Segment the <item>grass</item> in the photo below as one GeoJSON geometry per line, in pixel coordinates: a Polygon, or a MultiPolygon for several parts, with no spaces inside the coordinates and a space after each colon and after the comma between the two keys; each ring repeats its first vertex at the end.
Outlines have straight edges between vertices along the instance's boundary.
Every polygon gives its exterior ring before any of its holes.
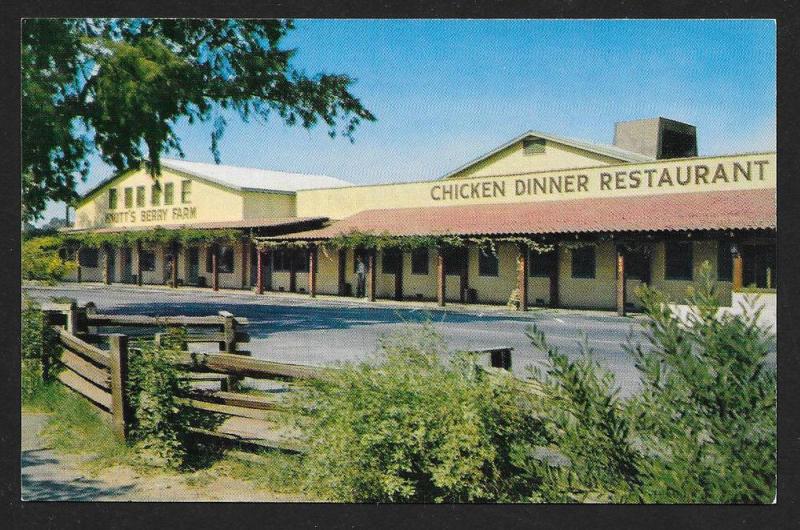
{"type": "Polygon", "coordinates": [[[56,451],[69,454],[82,454],[91,453],[92,457],[87,463],[90,468],[98,470],[111,465],[120,464],[132,465],[135,459],[133,450],[115,437],[108,423],[99,415],[91,404],[56,382],[41,385],[34,395],[23,403],[23,412],[51,413],[50,420],[41,434],[56,451]]]}
{"type": "Polygon", "coordinates": [[[48,413],[52,416],[41,434],[55,451],[66,454],[78,454],[90,456],[83,464],[88,472],[96,473],[113,466],[128,466],[143,475],[162,475],[182,479],[188,486],[201,488],[220,476],[245,481],[258,490],[307,497],[301,488],[302,468],[302,456],[278,451],[263,451],[259,453],[244,453],[240,451],[228,451],[202,469],[181,472],[144,465],[137,457],[136,449],[118,440],[114,435],[110,426],[91,404],[57,382],[39,385],[31,397],[23,401],[22,412],[27,413],[48,413]]]}

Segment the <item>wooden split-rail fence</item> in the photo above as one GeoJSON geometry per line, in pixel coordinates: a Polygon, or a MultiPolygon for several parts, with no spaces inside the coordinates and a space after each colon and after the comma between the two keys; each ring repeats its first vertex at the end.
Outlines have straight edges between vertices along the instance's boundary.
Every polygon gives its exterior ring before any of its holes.
{"type": "MultiPolygon", "coordinates": [[[[243,330],[249,321],[225,311],[209,316],[158,316],[100,314],[91,302],[82,307],[72,303],[44,304],[42,308],[48,321],[58,335],[61,352],[57,359],[61,366],[56,376],[61,383],[89,400],[112,425],[118,437],[127,440],[133,416],[127,388],[129,359],[138,352],[130,343],[130,336],[122,333],[99,333],[97,329],[110,327],[160,329],[179,327],[188,330],[181,337],[185,350],[187,343],[218,344],[218,351],[186,351],[177,362],[192,383],[192,391],[181,399],[192,407],[207,412],[222,414],[225,419],[215,431],[195,429],[195,434],[247,449],[270,448],[293,452],[303,451],[299,433],[287,429],[278,419],[287,410],[286,399],[293,381],[300,379],[323,379],[333,368],[278,362],[252,358],[248,352],[237,349],[240,344],[249,342],[249,334],[243,330]],[[267,382],[270,389],[259,394],[236,391],[239,381],[245,377],[267,382]],[[206,389],[209,383],[218,384],[220,389],[206,389]]],[[[511,348],[490,348],[474,352],[488,355],[492,369],[511,370],[511,348]]],[[[161,331],[148,335],[157,343],[165,336],[161,331]]],[[[45,378],[55,368],[44,366],[45,378]]]]}

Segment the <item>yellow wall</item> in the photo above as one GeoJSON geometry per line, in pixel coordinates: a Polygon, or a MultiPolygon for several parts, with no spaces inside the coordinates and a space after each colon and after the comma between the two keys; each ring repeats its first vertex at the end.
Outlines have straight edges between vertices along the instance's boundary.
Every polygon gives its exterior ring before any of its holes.
{"type": "Polygon", "coordinates": [[[244,203],[243,218],[247,219],[270,218],[281,218],[294,217],[296,212],[294,194],[282,193],[254,192],[243,192],[244,203]]]}
{"type": "Polygon", "coordinates": [[[526,173],[535,171],[556,170],[571,168],[593,167],[604,164],[619,164],[622,160],[602,155],[555,142],[546,141],[544,153],[527,155],[523,151],[523,142],[520,141],[487,158],[458,172],[447,178],[457,178],[480,177],[526,173]]]}
{"type": "Polygon", "coordinates": [[[200,222],[228,221],[241,220],[244,214],[244,199],[241,193],[215,184],[165,169],[159,179],[154,179],[144,170],[134,171],[113,181],[82,202],[75,210],[76,228],[85,228],[109,226],[130,227],[181,224],[191,225],[200,222]],[[106,214],[112,212],[108,207],[108,192],[110,188],[117,188],[117,208],[112,211],[120,214],[117,220],[107,219],[106,214]],[[157,180],[162,186],[162,197],[160,206],[151,206],[151,187],[157,180]],[[173,205],[167,206],[163,204],[163,186],[169,182],[174,183],[173,205]],[[181,184],[183,180],[192,180],[190,202],[186,204],[181,203],[181,184]],[[136,207],[136,186],[145,186],[145,207],[136,207]],[[133,188],[133,208],[126,208],[124,201],[124,190],[127,186],[133,188]],[[181,216],[186,208],[194,208],[194,216],[181,216]],[[160,210],[164,211],[162,216],[160,210]]]}
{"type": "Polygon", "coordinates": [[[663,161],[648,163],[626,164],[569,170],[534,172],[524,175],[468,178],[297,191],[297,215],[301,217],[314,216],[325,216],[335,219],[342,219],[363,210],[411,207],[449,206],[463,204],[515,203],[600,197],[616,197],[674,193],[745,189],[776,188],[776,153],[751,154],[663,161]],[[491,196],[434,200],[441,195],[441,186],[466,186],[466,193],[471,194],[470,184],[476,184],[480,188],[485,182],[491,196]],[[551,178],[562,178],[562,192],[542,193],[536,187],[536,193],[528,193],[528,178],[549,183],[551,178]],[[751,181],[737,173],[737,181],[733,180],[735,163],[747,169],[749,162],[751,181]],[[710,171],[704,180],[694,178],[698,166],[705,166],[710,171]],[[692,168],[692,179],[686,184],[678,184],[677,169],[681,170],[681,181],[685,180],[688,166],[692,168]],[[720,167],[728,179],[727,183],[720,177],[713,183],[714,174],[720,167]],[[668,171],[672,186],[665,181],[658,185],[664,170],[668,171]],[[579,175],[585,175],[585,188],[578,188],[579,175]],[[653,176],[651,186],[645,171],[650,171],[653,176]],[[565,191],[567,180],[572,183],[570,192],[565,191]],[[494,183],[506,193],[494,192],[494,183]],[[638,187],[634,187],[636,179],[640,179],[638,187]],[[517,194],[517,186],[521,186],[521,193],[517,194]]]}

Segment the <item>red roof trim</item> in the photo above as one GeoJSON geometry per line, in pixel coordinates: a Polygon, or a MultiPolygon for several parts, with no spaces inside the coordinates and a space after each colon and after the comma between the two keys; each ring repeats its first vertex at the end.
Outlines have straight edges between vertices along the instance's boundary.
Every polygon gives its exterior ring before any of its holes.
{"type": "Polygon", "coordinates": [[[366,210],[321,229],[275,237],[279,239],[327,239],[354,231],[398,235],[494,235],[608,232],[743,229],[776,229],[776,204],[775,189],[752,190],[677,193],[643,196],[543,201],[538,202],[366,210]]]}

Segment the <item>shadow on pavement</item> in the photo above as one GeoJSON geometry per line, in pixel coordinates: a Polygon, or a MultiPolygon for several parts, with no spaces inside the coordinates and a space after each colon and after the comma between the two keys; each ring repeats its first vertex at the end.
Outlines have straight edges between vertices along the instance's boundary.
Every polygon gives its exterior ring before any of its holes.
{"type": "Polygon", "coordinates": [[[127,485],[110,488],[99,481],[86,478],[80,475],[72,475],[57,468],[61,463],[46,449],[32,449],[22,451],[21,458],[21,469],[22,497],[24,501],[77,501],[112,500],[117,497],[122,498],[134,489],[134,485],[127,485]]]}

